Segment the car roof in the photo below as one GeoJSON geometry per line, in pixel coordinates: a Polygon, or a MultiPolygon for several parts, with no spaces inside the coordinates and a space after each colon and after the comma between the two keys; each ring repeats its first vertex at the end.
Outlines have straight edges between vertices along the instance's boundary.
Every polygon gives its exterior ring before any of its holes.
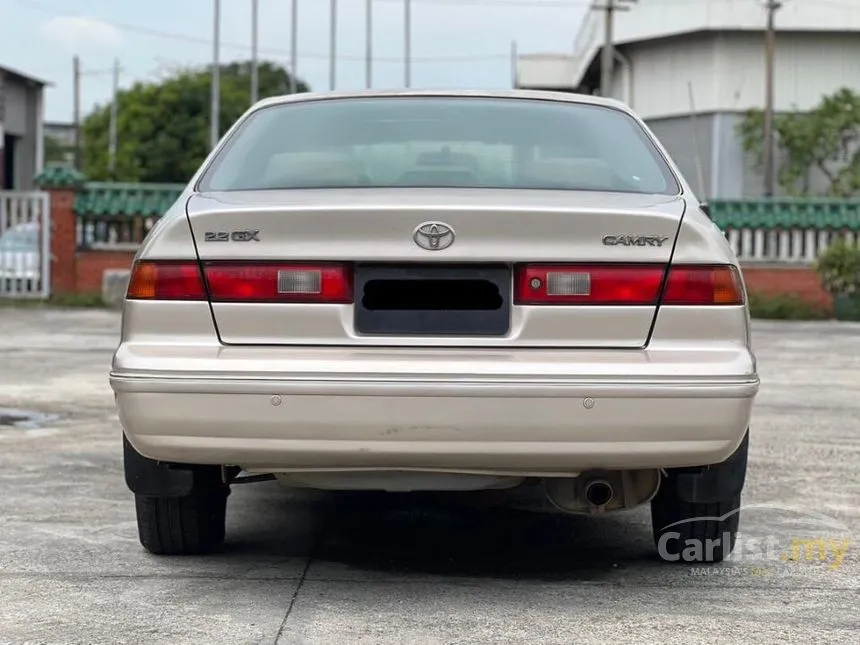
{"type": "Polygon", "coordinates": [[[360,98],[420,97],[437,98],[485,98],[539,100],[600,106],[618,109],[632,114],[632,110],[623,102],[609,98],[585,94],[536,90],[519,90],[441,89],[423,90],[389,89],[311,92],[276,96],[263,99],[253,106],[252,109],[281,104],[326,100],[360,98]]]}

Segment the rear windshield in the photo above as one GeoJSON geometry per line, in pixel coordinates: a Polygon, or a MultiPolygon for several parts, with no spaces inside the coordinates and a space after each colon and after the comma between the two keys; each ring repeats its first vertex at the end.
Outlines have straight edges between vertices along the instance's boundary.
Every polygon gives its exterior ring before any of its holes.
{"type": "Polygon", "coordinates": [[[387,187],[441,187],[584,190],[675,195],[680,190],[664,160],[639,124],[624,112],[606,107],[559,101],[465,97],[378,97],[315,100],[267,107],[253,114],[240,126],[205,173],[197,189],[204,191],[226,191],[272,189],[387,187]]]}

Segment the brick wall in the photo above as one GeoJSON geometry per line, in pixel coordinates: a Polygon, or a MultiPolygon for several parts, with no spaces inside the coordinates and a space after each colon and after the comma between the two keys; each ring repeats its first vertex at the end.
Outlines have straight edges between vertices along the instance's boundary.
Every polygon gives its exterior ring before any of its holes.
{"type": "Polygon", "coordinates": [[[134,255],[133,251],[86,250],[76,252],[75,288],[77,293],[101,293],[103,275],[106,270],[119,269],[130,269],[134,255]]]}
{"type": "Polygon", "coordinates": [[[832,297],[822,288],[819,276],[811,266],[761,265],[745,265],[742,270],[749,292],[766,295],[795,294],[808,301],[817,305],[821,305],[829,309],[833,307],[832,297]]]}
{"type": "Polygon", "coordinates": [[[76,271],[76,217],[74,211],[75,189],[59,189],[51,191],[51,250],[52,254],[51,269],[51,293],[59,295],[78,293],[76,271]]]}
{"type": "MultiPolygon", "coordinates": [[[[51,196],[53,228],[52,239],[52,294],[97,294],[101,292],[104,272],[113,269],[129,269],[135,252],[128,250],[78,250],[76,236],[77,216],[74,210],[75,188],[50,189],[51,196]]],[[[745,264],[742,270],[750,293],[769,295],[796,294],[814,304],[832,308],[832,299],[821,287],[819,278],[811,266],[791,264],[745,264]]]]}
{"type": "Polygon", "coordinates": [[[51,190],[51,212],[52,224],[51,247],[52,256],[51,279],[51,295],[88,294],[100,294],[102,290],[102,280],[104,272],[111,269],[129,269],[134,256],[134,251],[116,250],[79,250],[77,243],[77,219],[74,209],[76,191],[72,188],[51,190]]]}

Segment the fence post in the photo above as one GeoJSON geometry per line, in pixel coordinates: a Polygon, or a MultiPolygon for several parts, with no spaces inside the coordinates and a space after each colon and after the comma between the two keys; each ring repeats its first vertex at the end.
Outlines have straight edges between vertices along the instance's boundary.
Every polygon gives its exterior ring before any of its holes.
{"type": "Polygon", "coordinates": [[[76,282],[77,222],[75,210],[75,203],[78,192],[82,189],[87,177],[72,168],[60,166],[49,166],[35,178],[36,186],[50,194],[51,258],[51,295],[76,293],[76,282]]]}

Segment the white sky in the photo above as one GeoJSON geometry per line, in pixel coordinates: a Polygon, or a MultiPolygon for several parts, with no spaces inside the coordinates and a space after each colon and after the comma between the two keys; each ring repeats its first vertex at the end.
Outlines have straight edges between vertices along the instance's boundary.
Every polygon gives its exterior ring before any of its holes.
{"type": "MultiPolygon", "coordinates": [[[[121,87],[139,80],[153,79],[170,66],[209,63],[212,56],[213,0],[0,0],[0,63],[54,83],[47,93],[46,119],[70,121],[72,112],[72,55],[80,55],[84,71],[82,98],[84,115],[93,105],[109,101],[111,85],[109,69],[115,56],[122,64],[121,87]]],[[[516,39],[520,52],[570,51],[581,20],[591,0],[412,0],[412,87],[510,87],[511,77],[511,42],[516,39]]],[[[317,90],[329,89],[329,0],[299,0],[298,74],[317,90]]],[[[380,59],[374,66],[374,87],[403,87],[403,0],[374,0],[374,55],[380,59]]],[[[339,0],[337,89],[364,87],[365,0],[339,0]]],[[[288,66],[290,57],[290,0],[260,0],[260,56],[288,66]]],[[[222,62],[250,58],[250,0],[222,0],[222,62]]]]}

